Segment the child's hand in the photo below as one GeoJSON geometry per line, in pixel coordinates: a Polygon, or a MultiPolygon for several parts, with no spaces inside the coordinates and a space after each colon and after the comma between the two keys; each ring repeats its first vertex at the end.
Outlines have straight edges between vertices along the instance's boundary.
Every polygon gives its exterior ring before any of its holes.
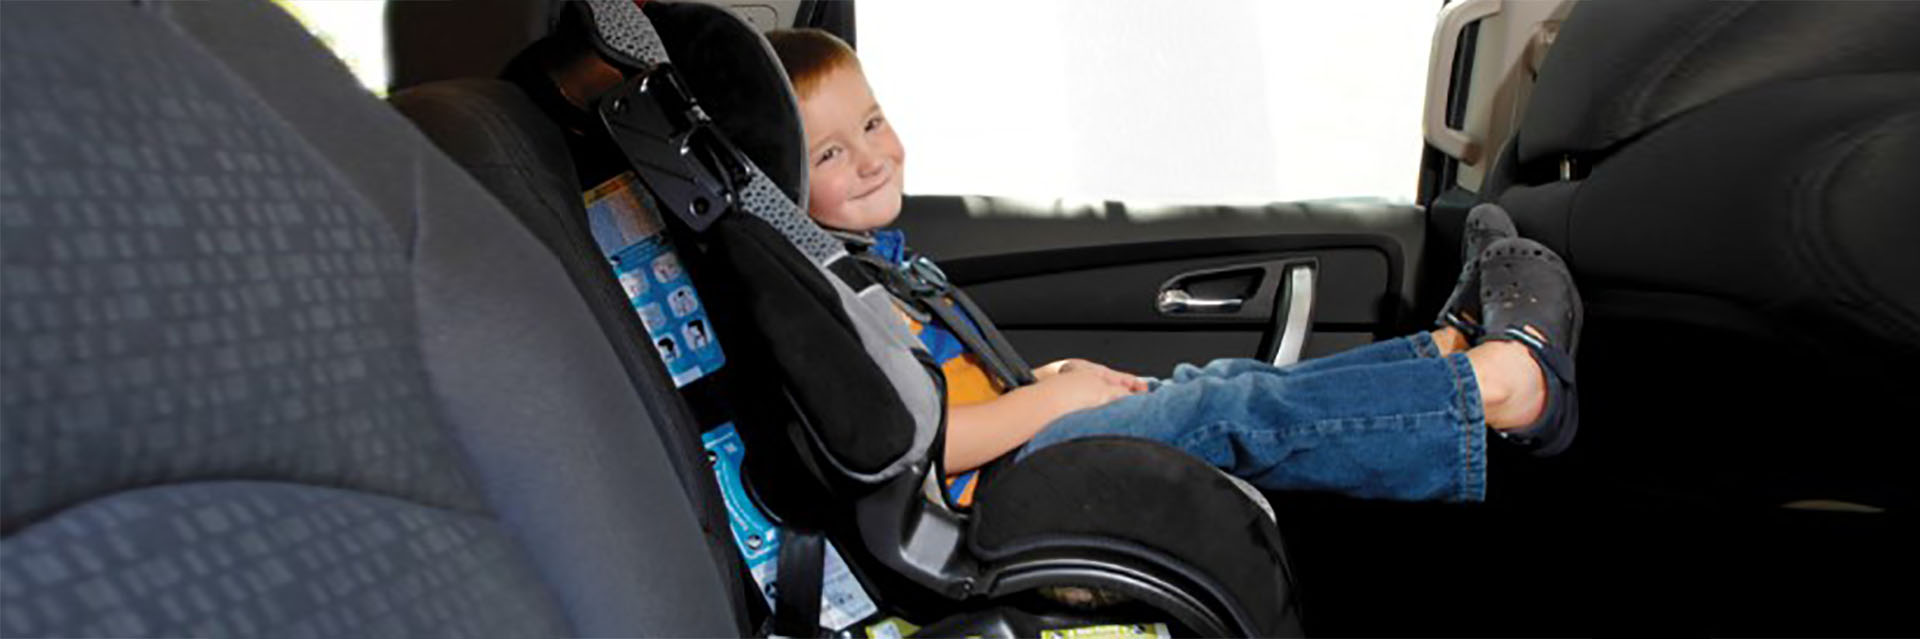
{"type": "Polygon", "coordinates": [[[1070,358],[1054,361],[1036,368],[1032,371],[1036,381],[1043,381],[1059,373],[1068,366],[1077,362],[1090,363],[1086,360],[1075,358],[1070,358]]]}
{"type": "Polygon", "coordinates": [[[1096,407],[1145,390],[1145,383],[1137,378],[1119,373],[1098,365],[1066,367],[1029,388],[1033,392],[1042,394],[1057,407],[1060,414],[1096,407]]]}
{"type": "Polygon", "coordinates": [[[1070,358],[1053,362],[1034,370],[1036,380],[1041,381],[1061,373],[1079,370],[1091,370],[1098,371],[1112,383],[1124,386],[1135,392],[1146,392],[1148,388],[1147,382],[1135,375],[1114,370],[1106,366],[1084,359],[1070,358]]]}

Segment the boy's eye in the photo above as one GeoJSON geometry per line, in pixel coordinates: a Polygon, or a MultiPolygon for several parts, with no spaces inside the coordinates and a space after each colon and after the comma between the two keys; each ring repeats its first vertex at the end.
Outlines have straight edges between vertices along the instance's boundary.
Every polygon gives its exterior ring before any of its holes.
{"type": "Polygon", "coordinates": [[[815,166],[821,165],[832,159],[839,157],[843,150],[838,147],[830,147],[819,154],[815,161],[815,166]]]}
{"type": "Polygon", "coordinates": [[[876,116],[867,121],[865,128],[865,131],[873,131],[881,127],[884,123],[884,117],[876,116]]]}

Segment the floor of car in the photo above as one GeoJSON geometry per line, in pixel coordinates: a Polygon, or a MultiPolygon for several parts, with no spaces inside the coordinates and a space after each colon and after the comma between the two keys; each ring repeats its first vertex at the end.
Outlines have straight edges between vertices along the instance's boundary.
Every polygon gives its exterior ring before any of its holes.
{"type": "Polygon", "coordinates": [[[1364,501],[1326,495],[1274,495],[1299,584],[1307,630],[1311,636],[1581,636],[1661,630],[1661,634],[1776,636],[1911,636],[1917,628],[1909,610],[1907,583],[1920,561],[1909,540],[1914,531],[1911,518],[1896,515],[1766,508],[1718,508],[1565,477],[1526,461],[1493,459],[1515,470],[1498,479],[1533,480],[1556,489],[1495,495],[1485,504],[1413,504],[1364,501]]]}

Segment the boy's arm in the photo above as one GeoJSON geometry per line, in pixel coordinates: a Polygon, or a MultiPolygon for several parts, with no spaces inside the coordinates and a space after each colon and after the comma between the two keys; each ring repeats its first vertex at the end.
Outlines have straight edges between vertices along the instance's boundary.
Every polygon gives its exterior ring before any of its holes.
{"type": "Polygon", "coordinates": [[[1035,384],[1017,389],[987,402],[952,407],[949,412],[944,458],[945,472],[952,474],[976,468],[1022,445],[1055,419],[1072,412],[1105,404],[1144,388],[1117,382],[1112,377],[1092,368],[1062,371],[1035,384]]]}

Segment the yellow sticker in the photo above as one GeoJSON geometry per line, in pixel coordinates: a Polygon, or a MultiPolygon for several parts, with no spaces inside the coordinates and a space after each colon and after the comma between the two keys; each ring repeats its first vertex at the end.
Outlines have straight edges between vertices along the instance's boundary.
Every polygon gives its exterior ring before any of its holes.
{"type": "Polygon", "coordinates": [[[912,636],[920,627],[897,617],[890,617],[865,627],[865,634],[868,639],[901,639],[912,636]]]}
{"type": "Polygon", "coordinates": [[[1041,639],[1171,639],[1168,627],[1162,623],[1149,624],[1125,624],[1090,626],[1086,627],[1048,630],[1041,631],[1041,639]]]}

